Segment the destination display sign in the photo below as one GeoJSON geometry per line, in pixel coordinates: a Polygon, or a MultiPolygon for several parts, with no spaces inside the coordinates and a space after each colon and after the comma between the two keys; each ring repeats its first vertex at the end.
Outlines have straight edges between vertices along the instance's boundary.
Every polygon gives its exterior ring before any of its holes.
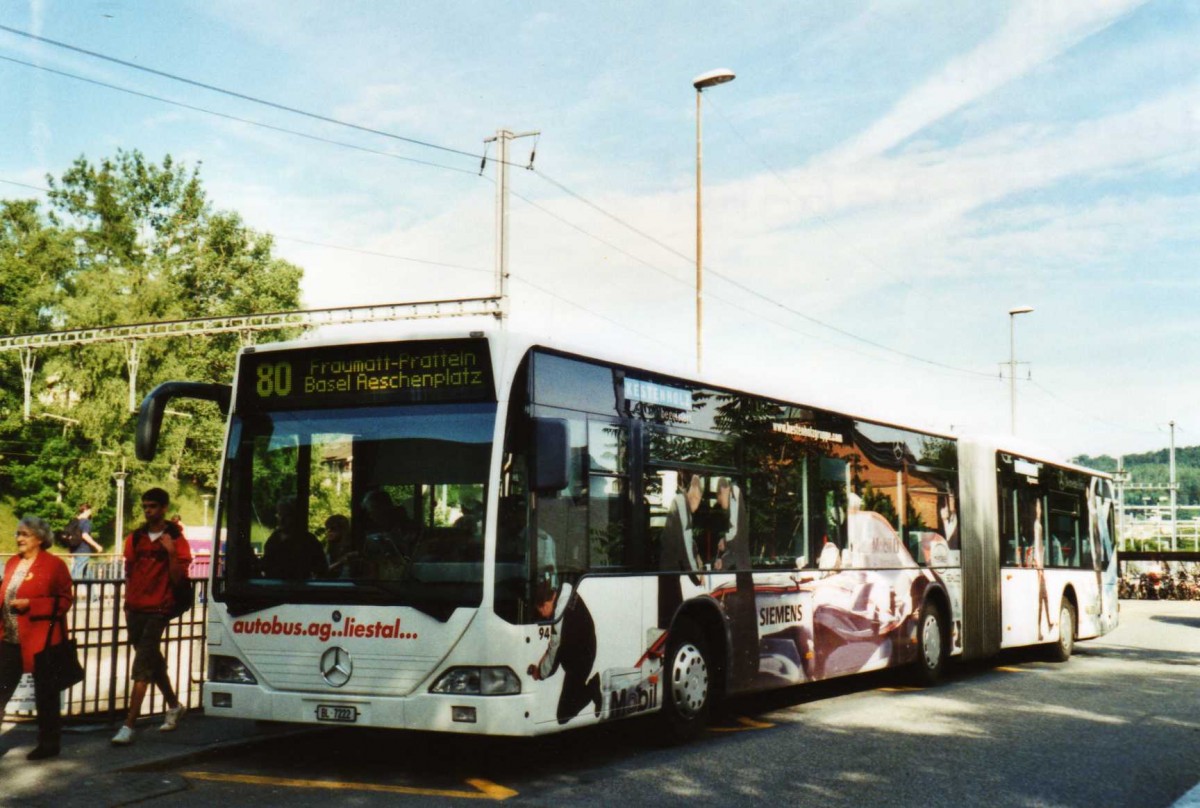
{"type": "Polygon", "coordinates": [[[465,339],[341,345],[243,354],[239,376],[238,408],[283,409],[369,405],[388,403],[418,403],[495,401],[495,392],[487,341],[483,339],[465,339]]]}
{"type": "Polygon", "coordinates": [[[639,402],[678,410],[689,411],[693,409],[693,392],[689,389],[676,387],[625,377],[624,382],[624,395],[627,402],[639,402]]]}

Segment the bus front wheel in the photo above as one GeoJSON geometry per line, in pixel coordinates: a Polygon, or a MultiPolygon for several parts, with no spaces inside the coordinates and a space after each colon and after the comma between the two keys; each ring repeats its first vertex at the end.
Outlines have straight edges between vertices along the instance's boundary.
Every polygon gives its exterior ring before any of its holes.
{"type": "Polygon", "coordinates": [[[663,698],[662,717],[667,741],[677,743],[694,739],[707,724],[712,698],[711,668],[707,645],[700,631],[691,622],[681,621],[671,629],[664,661],[663,698]]]}
{"type": "Polygon", "coordinates": [[[945,662],[944,634],[942,628],[942,617],[940,609],[936,603],[928,600],[922,608],[918,626],[918,655],[914,671],[916,682],[923,686],[933,686],[941,677],[945,662]]]}

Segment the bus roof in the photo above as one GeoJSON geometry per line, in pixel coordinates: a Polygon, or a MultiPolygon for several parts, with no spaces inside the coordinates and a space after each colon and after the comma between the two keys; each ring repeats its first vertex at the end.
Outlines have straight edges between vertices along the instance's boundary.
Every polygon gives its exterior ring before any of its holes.
{"type": "Polygon", "coordinates": [[[927,427],[895,422],[882,415],[854,411],[827,396],[807,395],[797,397],[794,390],[785,390],[777,383],[769,385],[770,389],[748,389],[718,382],[706,374],[689,373],[679,362],[667,361],[649,362],[626,346],[607,344],[599,346],[584,345],[580,340],[551,338],[497,328],[425,328],[406,331],[391,323],[385,328],[353,328],[302,339],[246,347],[244,352],[263,352],[395,341],[465,338],[488,338],[495,364],[512,367],[531,349],[538,348],[587,360],[618,365],[685,382],[700,384],[719,390],[760,396],[777,401],[832,411],[857,419],[956,441],[969,441],[997,451],[1005,451],[1065,468],[1107,477],[1106,473],[1072,463],[1051,447],[1011,435],[955,434],[927,427]]]}

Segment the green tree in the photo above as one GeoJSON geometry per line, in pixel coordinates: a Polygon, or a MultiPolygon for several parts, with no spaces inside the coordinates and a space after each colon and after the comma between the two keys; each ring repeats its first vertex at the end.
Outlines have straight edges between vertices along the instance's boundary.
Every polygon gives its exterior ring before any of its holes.
{"type": "MultiPolygon", "coordinates": [[[[156,164],[136,151],[120,151],[96,164],[80,156],[59,179],[50,177],[49,209],[44,216],[33,202],[6,203],[0,212],[0,319],[15,333],[297,309],[302,269],[274,257],[272,237],[250,230],[236,213],[213,211],[203,189],[199,167],[187,167],[168,156],[156,164]]],[[[146,486],[161,485],[172,491],[182,479],[209,491],[215,487],[223,423],[212,404],[180,401],[166,418],[158,458],[147,465],[134,460],[132,444],[135,417],[129,408],[129,343],[108,343],[38,351],[37,419],[25,423],[11,393],[0,399],[0,447],[21,447],[24,455],[0,458],[0,475],[7,477],[16,511],[34,510],[52,519],[63,519],[79,500],[94,503],[100,523],[112,518],[112,472],[126,465],[131,503],[146,486]]],[[[202,338],[149,339],[138,343],[138,395],[169,379],[230,382],[238,343],[236,334],[202,338]]],[[[0,354],[9,378],[21,378],[15,354],[0,354]]],[[[294,332],[259,333],[261,342],[293,336],[294,332]]]]}

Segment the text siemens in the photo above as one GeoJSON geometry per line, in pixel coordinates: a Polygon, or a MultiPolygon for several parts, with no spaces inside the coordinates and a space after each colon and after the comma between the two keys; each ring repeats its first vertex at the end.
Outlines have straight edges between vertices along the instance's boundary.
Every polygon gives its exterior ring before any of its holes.
{"type": "Polygon", "coordinates": [[[388,623],[377,621],[370,623],[361,623],[352,617],[347,617],[342,625],[326,622],[314,622],[282,621],[276,616],[270,619],[258,618],[251,620],[235,620],[232,629],[235,634],[249,634],[281,636],[303,636],[316,638],[321,642],[326,642],[333,638],[390,639],[400,640],[416,640],[418,635],[414,632],[401,632],[401,619],[388,623]]]}
{"type": "Polygon", "coordinates": [[[800,605],[786,604],[759,608],[759,626],[766,626],[782,624],[799,623],[803,622],[803,611],[800,605]]]}

